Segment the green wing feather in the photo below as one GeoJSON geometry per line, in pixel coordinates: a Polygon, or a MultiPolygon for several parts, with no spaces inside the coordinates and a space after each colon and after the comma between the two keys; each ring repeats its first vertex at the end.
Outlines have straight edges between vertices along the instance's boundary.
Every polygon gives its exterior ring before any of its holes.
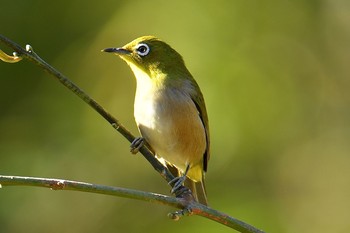
{"type": "Polygon", "coordinates": [[[203,95],[200,90],[198,85],[195,81],[194,83],[195,85],[194,89],[197,90],[193,93],[191,93],[191,98],[192,100],[195,104],[205,129],[206,135],[206,141],[207,147],[206,145],[206,150],[203,156],[203,169],[206,173],[208,165],[208,161],[210,157],[210,142],[209,125],[207,112],[203,95]]]}

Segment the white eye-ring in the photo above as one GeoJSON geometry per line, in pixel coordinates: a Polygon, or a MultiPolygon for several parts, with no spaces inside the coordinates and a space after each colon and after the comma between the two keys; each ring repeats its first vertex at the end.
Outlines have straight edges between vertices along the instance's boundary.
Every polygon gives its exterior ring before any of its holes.
{"type": "Polygon", "coordinates": [[[141,56],[146,56],[150,51],[150,49],[148,45],[143,43],[139,44],[138,44],[136,48],[137,53],[141,56]]]}

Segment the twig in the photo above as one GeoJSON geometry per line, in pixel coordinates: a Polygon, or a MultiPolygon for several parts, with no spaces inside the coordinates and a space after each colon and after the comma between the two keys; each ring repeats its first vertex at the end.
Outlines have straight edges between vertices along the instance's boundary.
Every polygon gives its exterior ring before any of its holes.
{"type": "Polygon", "coordinates": [[[181,203],[181,199],[179,198],[146,192],[124,188],[93,184],[84,182],[73,181],[61,179],[43,178],[33,177],[11,176],[6,176],[0,175],[0,186],[32,186],[49,188],[53,190],[68,190],[95,193],[135,199],[146,201],[155,202],[174,207],[178,208],[185,207],[181,203]]]}
{"type": "MultiPolygon", "coordinates": [[[[80,182],[52,179],[8,176],[0,176],[0,185],[19,185],[47,187],[54,189],[62,189],[89,192],[126,197],[159,203],[183,209],[172,214],[171,217],[175,219],[185,214],[194,214],[202,216],[225,225],[243,233],[263,233],[263,231],[257,229],[250,225],[196,202],[192,199],[168,197],[163,195],[106,186],[97,185],[80,182]]],[[[28,44],[25,49],[2,35],[0,35],[0,42],[15,50],[14,56],[9,56],[0,50],[0,59],[6,62],[17,62],[24,58],[34,63],[46,71],[50,74],[95,110],[103,117],[120,133],[131,143],[135,138],[126,128],[119,123],[119,121],[110,114],[100,105],[70,80],[38,56],[28,44]]],[[[156,159],[152,152],[146,146],[142,146],[139,150],[142,154],[151,164],[168,182],[175,178],[168,169],[156,159]]]]}
{"type": "Polygon", "coordinates": [[[170,217],[176,220],[182,215],[189,215],[193,214],[208,218],[243,233],[265,233],[262,231],[257,229],[252,226],[234,218],[192,200],[189,201],[185,199],[158,194],[123,188],[100,185],[82,182],[58,179],[30,177],[12,176],[6,176],[0,175],[0,186],[32,186],[49,188],[53,190],[68,190],[85,192],[101,194],[136,199],[153,203],[161,204],[181,209],[181,211],[177,211],[168,215],[170,217]]]}

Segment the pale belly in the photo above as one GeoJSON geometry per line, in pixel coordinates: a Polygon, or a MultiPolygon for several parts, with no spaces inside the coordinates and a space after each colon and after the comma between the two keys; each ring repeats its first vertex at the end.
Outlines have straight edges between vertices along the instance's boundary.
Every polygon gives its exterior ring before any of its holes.
{"type": "Polygon", "coordinates": [[[140,98],[136,97],[135,102],[135,109],[134,113],[136,122],[142,135],[150,145],[158,156],[161,157],[169,163],[175,166],[184,173],[187,165],[195,166],[203,163],[203,155],[206,149],[206,141],[205,130],[195,105],[190,98],[184,95],[174,96],[169,97],[165,95],[161,98],[152,96],[149,98],[140,98]]]}

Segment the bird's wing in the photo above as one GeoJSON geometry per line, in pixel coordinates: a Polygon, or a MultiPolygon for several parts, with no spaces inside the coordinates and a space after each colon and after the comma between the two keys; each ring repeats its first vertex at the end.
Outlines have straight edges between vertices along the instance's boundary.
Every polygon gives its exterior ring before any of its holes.
{"type": "Polygon", "coordinates": [[[203,170],[206,171],[207,171],[208,161],[210,157],[210,139],[209,128],[208,117],[204,100],[204,98],[197,84],[197,88],[195,88],[197,91],[195,93],[191,94],[191,98],[195,105],[199,113],[200,118],[204,126],[206,134],[206,150],[203,156],[203,170]]]}

